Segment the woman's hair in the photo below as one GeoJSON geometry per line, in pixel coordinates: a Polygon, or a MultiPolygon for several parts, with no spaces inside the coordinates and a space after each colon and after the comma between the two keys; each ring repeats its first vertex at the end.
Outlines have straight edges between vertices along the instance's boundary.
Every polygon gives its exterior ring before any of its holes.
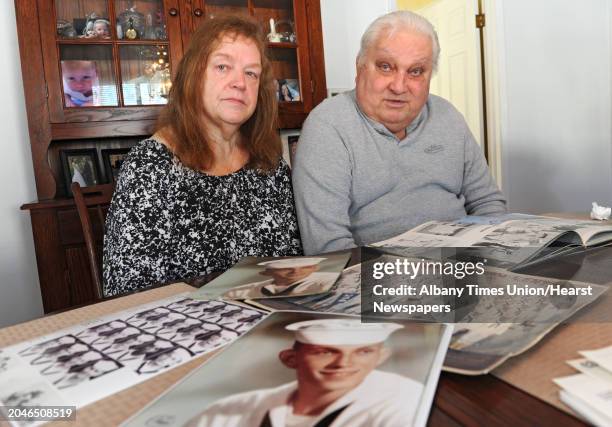
{"type": "Polygon", "coordinates": [[[204,85],[203,81],[209,56],[218,46],[224,35],[234,38],[243,37],[253,42],[260,52],[262,69],[259,85],[256,108],[253,114],[240,128],[240,132],[244,139],[245,147],[250,157],[248,167],[268,172],[276,168],[282,152],[282,148],[276,125],[278,105],[273,80],[271,64],[268,58],[265,37],[259,25],[248,17],[227,15],[209,19],[193,34],[188,49],[180,62],[169,94],[168,103],[162,112],[157,123],[156,130],[162,132],[164,138],[168,139],[172,150],[185,166],[198,170],[205,170],[213,167],[214,157],[210,145],[211,140],[207,131],[204,115],[203,91],[204,85]]]}

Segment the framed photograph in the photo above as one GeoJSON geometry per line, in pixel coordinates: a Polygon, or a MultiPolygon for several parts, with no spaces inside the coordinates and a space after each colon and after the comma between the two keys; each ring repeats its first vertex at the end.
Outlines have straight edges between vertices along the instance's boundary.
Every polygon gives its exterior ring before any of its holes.
{"type": "Polygon", "coordinates": [[[73,195],[70,188],[72,182],[77,182],[83,187],[97,185],[101,183],[96,149],[80,149],[60,150],[60,155],[65,181],[66,188],[69,195],[73,195]]]}
{"type": "Polygon", "coordinates": [[[277,99],[282,102],[297,102],[301,101],[300,92],[300,87],[298,79],[277,79],[276,82],[277,95],[277,99]]]}
{"type": "Polygon", "coordinates": [[[107,149],[101,150],[101,153],[105,170],[106,177],[108,183],[116,182],[117,180],[121,165],[122,165],[125,158],[129,152],[131,148],[121,148],[117,149],[107,149]]]}
{"type": "Polygon", "coordinates": [[[297,143],[300,135],[300,129],[292,129],[290,130],[281,130],[280,135],[283,147],[283,157],[289,166],[292,168],[297,147],[297,143]]]}
{"type": "Polygon", "coordinates": [[[61,60],[61,66],[65,106],[68,108],[75,107],[87,107],[100,105],[98,93],[100,85],[96,62],[89,60],[61,60]]]}
{"type": "Polygon", "coordinates": [[[294,165],[295,154],[297,150],[298,141],[300,136],[301,135],[289,135],[287,138],[288,146],[290,161],[290,165],[294,165]]]}

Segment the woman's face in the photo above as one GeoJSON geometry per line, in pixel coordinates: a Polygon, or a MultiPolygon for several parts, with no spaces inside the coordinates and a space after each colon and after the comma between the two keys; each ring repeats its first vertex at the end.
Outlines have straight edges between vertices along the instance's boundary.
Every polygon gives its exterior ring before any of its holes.
{"type": "Polygon", "coordinates": [[[225,35],[221,39],[218,47],[210,55],[205,70],[203,94],[204,114],[214,125],[220,128],[231,126],[239,127],[250,118],[256,107],[262,69],[260,53],[255,43],[250,39],[225,35]]]}

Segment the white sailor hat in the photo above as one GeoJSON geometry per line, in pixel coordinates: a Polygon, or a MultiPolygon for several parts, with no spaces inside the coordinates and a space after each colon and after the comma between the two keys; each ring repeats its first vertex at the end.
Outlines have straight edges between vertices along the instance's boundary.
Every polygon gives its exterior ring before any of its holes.
{"type": "Polygon", "coordinates": [[[316,265],[325,260],[327,258],[315,257],[301,257],[297,258],[280,259],[262,262],[258,263],[259,266],[263,266],[267,269],[294,268],[316,265]]]}
{"type": "Polygon", "coordinates": [[[306,344],[327,345],[366,345],[384,342],[390,334],[404,326],[396,323],[363,323],[358,319],[319,319],[294,323],[285,326],[287,330],[294,332],[296,341],[306,344]]]}

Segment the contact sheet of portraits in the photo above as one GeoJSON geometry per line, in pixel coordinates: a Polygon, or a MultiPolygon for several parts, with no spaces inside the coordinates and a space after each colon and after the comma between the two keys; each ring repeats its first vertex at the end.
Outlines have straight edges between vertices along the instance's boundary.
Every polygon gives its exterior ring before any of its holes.
{"type": "Polygon", "coordinates": [[[81,406],[121,390],[218,348],[238,338],[265,317],[265,312],[222,301],[204,300],[194,300],[183,295],[100,319],[93,324],[76,326],[54,334],[0,350],[0,406],[25,406],[45,396],[45,404],[81,406]]]}

